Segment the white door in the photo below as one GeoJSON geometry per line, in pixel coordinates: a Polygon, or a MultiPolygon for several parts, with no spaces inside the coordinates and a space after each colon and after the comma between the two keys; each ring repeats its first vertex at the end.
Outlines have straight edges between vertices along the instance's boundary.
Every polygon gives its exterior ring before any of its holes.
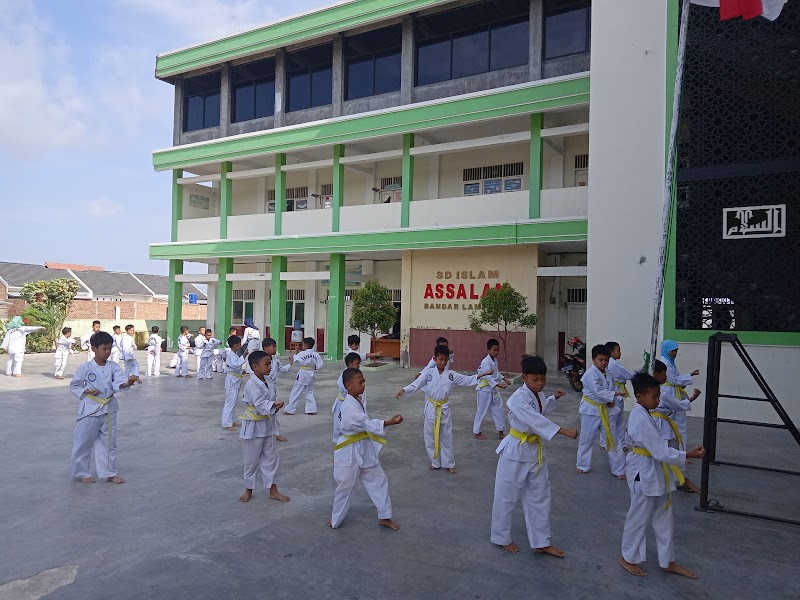
{"type": "Polygon", "coordinates": [[[587,307],[587,303],[567,303],[567,326],[566,339],[568,340],[574,336],[580,337],[586,344],[587,307]]]}

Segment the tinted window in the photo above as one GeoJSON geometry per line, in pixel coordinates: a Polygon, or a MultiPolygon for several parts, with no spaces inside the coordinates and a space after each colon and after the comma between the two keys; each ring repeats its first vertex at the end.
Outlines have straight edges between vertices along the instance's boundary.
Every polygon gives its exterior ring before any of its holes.
{"type": "Polygon", "coordinates": [[[347,99],[354,99],[369,96],[373,94],[374,83],[373,76],[374,61],[372,57],[350,61],[347,68],[347,99]]]}
{"type": "Polygon", "coordinates": [[[219,126],[220,120],[220,94],[221,76],[220,72],[185,79],[184,84],[184,120],[183,127],[184,131],[190,131],[219,126]]]}
{"type": "Polygon", "coordinates": [[[294,111],[312,107],[328,105],[332,102],[332,44],[324,44],[288,54],[287,58],[288,84],[288,97],[287,101],[288,111],[294,111]]]}
{"type": "Polygon", "coordinates": [[[232,113],[234,123],[274,115],[275,71],[275,62],[273,58],[236,66],[231,69],[233,108],[232,113]]]}
{"type": "Polygon", "coordinates": [[[332,100],[332,67],[325,68],[316,70],[311,73],[311,106],[314,107],[331,104],[332,100]]]}
{"type": "Polygon", "coordinates": [[[491,59],[490,70],[497,70],[527,64],[529,52],[529,24],[527,20],[508,23],[493,24],[491,31],[491,48],[490,53],[491,59]]]}
{"type": "Polygon", "coordinates": [[[451,78],[451,39],[448,39],[419,46],[417,54],[417,85],[424,85],[447,80],[451,78]]]}
{"type": "Polygon", "coordinates": [[[267,81],[255,84],[255,118],[259,118],[274,115],[275,101],[275,81],[267,81]]]}
{"type": "Polygon", "coordinates": [[[544,40],[544,58],[547,59],[590,51],[590,7],[589,2],[565,1],[558,1],[552,0],[545,5],[544,40]]]}
{"type": "Polygon", "coordinates": [[[255,92],[253,84],[252,85],[239,86],[234,89],[234,122],[249,120],[254,119],[254,108],[255,92]]]}
{"type": "Polygon", "coordinates": [[[485,72],[489,70],[489,30],[485,30],[453,35],[452,44],[452,78],[463,77],[485,72]]]}
{"type": "Polygon", "coordinates": [[[353,99],[400,90],[400,76],[402,29],[400,24],[349,37],[345,41],[345,54],[347,79],[346,86],[346,99],[353,99]]]}
{"type": "Polygon", "coordinates": [[[401,55],[399,51],[387,55],[375,57],[374,90],[374,94],[381,94],[400,90],[401,84],[401,55]]]}
{"type": "Polygon", "coordinates": [[[303,72],[292,75],[289,75],[288,98],[288,111],[294,111],[309,108],[311,100],[310,96],[311,92],[311,77],[309,72],[303,72]]]}

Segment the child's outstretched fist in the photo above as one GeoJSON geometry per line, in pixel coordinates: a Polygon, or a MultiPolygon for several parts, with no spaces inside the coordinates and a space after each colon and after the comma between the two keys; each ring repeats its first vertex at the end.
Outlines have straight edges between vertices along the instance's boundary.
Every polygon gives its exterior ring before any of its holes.
{"type": "Polygon", "coordinates": [[[402,423],[404,419],[403,418],[400,414],[396,414],[391,418],[385,421],[384,425],[387,426],[396,425],[402,423]]]}
{"type": "Polygon", "coordinates": [[[566,395],[565,391],[558,389],[555,393],[554,395],[555,399],[558,399],[566,395]]]}
{"type": "Polygon", "coordinates": [[[686,453],[686,458],[703,458],[706,452],[705,448],[701,445],[686,453]]]}
{"type": "Polygon", "coordinates": [[[577,439],[579,433],[576,428],[569,428],[561,427],[558,433],[572,439],[577,439]]]}

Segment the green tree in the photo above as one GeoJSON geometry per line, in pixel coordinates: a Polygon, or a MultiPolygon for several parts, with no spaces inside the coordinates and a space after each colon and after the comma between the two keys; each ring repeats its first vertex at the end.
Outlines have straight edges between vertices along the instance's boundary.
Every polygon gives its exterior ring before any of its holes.
{"type": "Polygon", "coordinates": [[[65,278],[59,278],[48,281],[39,281],[29,282],[23,285],[20,295],[28,304],[24,315],[37,324],[45,327],[46,337],[50,347],[54,347],[65,321],[74,298],[80,287],[76,280],[65,278]]]}
{"type": "Polygon", "coordinates": [[[497,335],[503,347],[506,370],[510,369],[507,354],[507,342],[509,334],[524,329],[531,329],[535,327],[538,319],[535,314],[529,314],[526,297],[515,289],[508,283],[504,283],[500,288],[490,288],[478,303],[478,311],[469,315],[469,322],[471,330],[480,333],[492,333],[497,335]]]}
{"type": "Polygon", "coordinates": [[[377,280],[370,280],[365,283],[364,287],[356,291],[354,297],[351,317],[349,321],[349,326],[356,331],[369,333],[372,338],[376,338],[379,331],[386,332],[390,331],[396,320],[397,310],[393,303],[391,292],[377,280]]]}

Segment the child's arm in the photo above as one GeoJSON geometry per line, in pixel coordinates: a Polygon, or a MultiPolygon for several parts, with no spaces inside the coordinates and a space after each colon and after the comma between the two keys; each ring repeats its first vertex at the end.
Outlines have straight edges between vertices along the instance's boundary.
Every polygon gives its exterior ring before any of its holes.
{"type": "MultiPolygon", "coordinates": [[[[278,370],[280,373],[284,373],[288,372],[291,368],[292,366],[292,362],[287,363],[286,365],[282,365],[280,361],[280,359],[278,359],[278,370]]],[[[291,362],[291,358],[290,356],[290,360],[291,362]]]]}
{"type": "Polygon", "coordinates": [[[116,363],[112,363],[112,380],[111,384],[113,392],[116,392],[120,390],[129,388],[136,383],[142,383],[137,375],[130,375],[126,381],[123,370],[116,363]]]}
{"type": "Polygon", "coordinates": [[[556,401],[565,395],[565,391],[558,389],[554,395],[549,396],[544,400],[543,405],[543,410],[542,414],[547,414],[553,410],[556,405],[556,401]]]}
{"type": "Polygon", "coordinates": [[[314,361],[314,366],[316,370],[321,370],[324,366],[324,362],[321,356],[317,353],[315,353],[313,357],[314,361]]]}
{"type": "Polygon", "coordinates": [[[690,451],[686,452],[670,446],[667,440],[663,439],[659,433],[657,428],[654,426],[641,434],[640,439],[636,441],[642,445],[652,456],[656,460],[668,464],[677,466],[681,468],[685,467],[686,458],[701,458],[705,453],[704,447],[700,446],[690,451]]]}
{"type": "Polygon", "coordinates": [[[401,389],[396,395],[397,400],[405,394],[412,394],[419,390],[419,389],[424,388],[427,383],[427,368],[410,384],[401,389]]]}
{"type": "Polygon", "coordinates": [[[461,374],[454,371],[450,371],[453,383],[457,385],[466,386],[476,386],[479,380],[483,375],[480,374],[476,375],[466,376],[461,374]]]}
{"type": "Polygon", "coordinates": [[[512,413],[537,435],[549,441],[557,434],[561,434],[574,439],[577,437],[578,433],[575,428],[564,428],[560,427],[538,412],[520,396],[512,395],[507,402],[508,410],[512,413]]]}
{"type": "MultiPolygon", "coordinates": [[[[284,403],[281,401],[277,401],[275,394],[264,394],[260,388],[254,386],[250,386],[250,395],[245,401],[254,405],[258,413],[264,415],[274,414],[283,407],[284,403]]],[[[246,386],[245,391],[245,395],[247,395],[248,390],[246,386]]]]}
{"type": "Polygon", "coordinates": [[[96,392],[96,390],[87,390],[85,383],[86,381],[86,377],[87,363],[83,363],[78,366],[72,379],[70,380],[69,387],[70,392],[78,399],[82,399],[83,395],[88,391],[96,392]]]}
{"type": "Polygon", "coordinates": [[[623,393],[609,390],[604,387],[605,381],[598,374],[595,369],[585,374],[582,380],[584,385],[583,390],[583,395],[597,403],[603,403],[612,406],[617,395],[621,395],[623,393]]]}
{"type": "Polygon", "coordinates": [[[693,402],[694,401],[701,395],[701,391],[699,389],[695,388],[693,393],[692,396],[688,398],[689,402],[693,402]]]}

